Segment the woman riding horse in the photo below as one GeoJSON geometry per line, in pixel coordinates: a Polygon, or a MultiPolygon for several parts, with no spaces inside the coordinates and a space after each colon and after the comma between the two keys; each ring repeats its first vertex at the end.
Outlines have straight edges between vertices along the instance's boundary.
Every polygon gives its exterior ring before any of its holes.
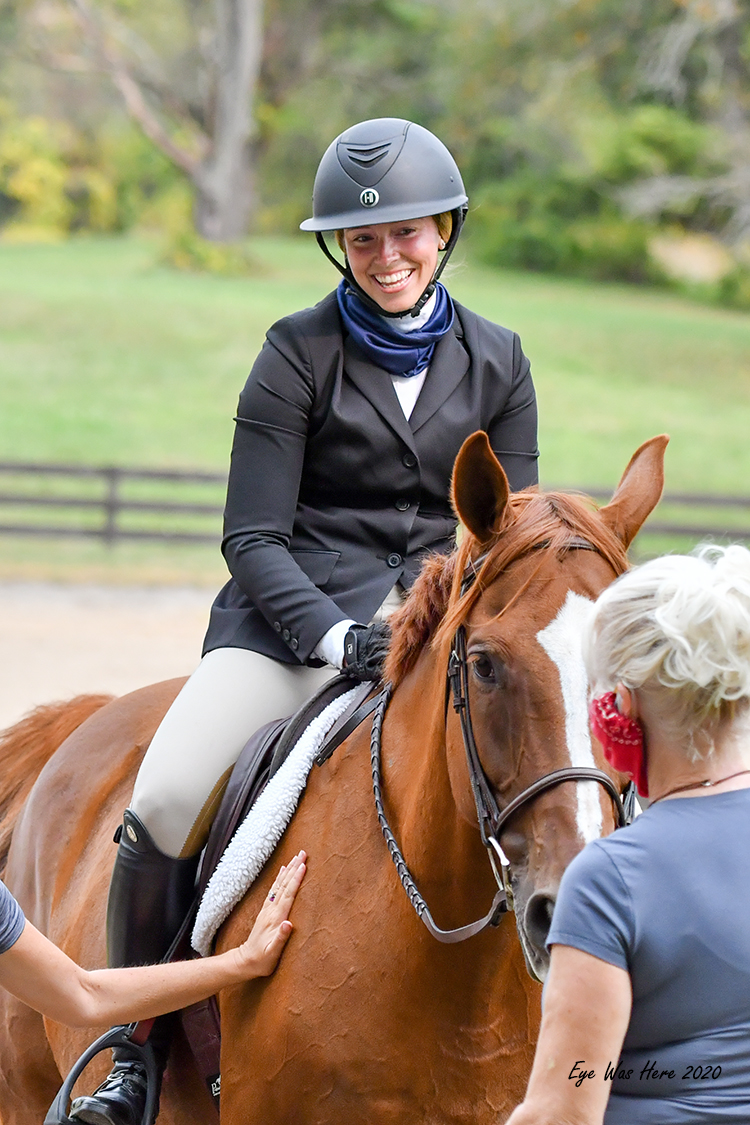
{"type": "MultiPolygon", "coordinates": [[[[589,730],[581,635],[598,593],[626,568],[625,550],[660,497],[666,436],[650,439],[634,454],[611,502],[597,512],[581,498],[534,490],[512,493],[484,432],[465,441],[454,470],[453,496],[464,531],[459,549],[427,561],[394,622],[385,675],[393,688],[379,698],[379,722],[361,724],[308,779],[297,811],[265,868],[215,936],[220,952],[241,945],[268,894],[281,856],[309,849],[315,857],[294,907],[294,943],[271,978],[224,989],[217,998],[221,1021],[221,1054],[204,1083],[183,1034],[174,1038],[160,1115],[165,1125],[202,1125],[212,1117],[220,1070],[221,1125],[344,1122],[350,1125],[499,1124],[523,1098],[537,1036],[550,919],[563,871],[585,842],[608,832],[623,818],[620,797],[627,780],[605,761],[589,730]],[[468,944],[437,941],[418,900],[399,883],[405,860],[437,926],[462,930],[492,905],[468,944]],[[386,814],[402,856],[384,839],[386,814]],[[487,919],[496,920],[503,900],[514,909],[478,933],[487,919]],[[498,888],[500,853],[510,865],[498,888]],[[496,862],[492,871],[483,830],[496,862]]],[[[185,680],[171,680],[113,700],[91,695],[39,709],[0,737],[0,870],[32,923],[82,965],[105,965],[106,904],[113,862],[112,825],[129,800],[144,752],[185,680]]],[[[5,1125],[29,1125],[30,1120],[66,1120],[60,1082],[101,1029],[66,1029],[0,991],[0,1116],[5,1125]]]]}
{"type": "MultiPolygon", "coordinates": [[[[451,549],[456,524],[449,500],[450,472],[463,440],[474,431],[485,430],[514,490],[536,484],[536,401],[530,371],[517,335],[482,318],[452,300],[439,278],[460,234],[468,198],[453,157],[433,134],[413,122],[387,118],[362,122],[337,137],[322,158],[314,184],[313,217],[302,223],[343,275],[337,289],[316,306],[274,324],[240,397],[229,479],[223,549],[232,577],[214,602],[201,664],[177,697],[150,744],[124,817],[110,892],[107,923],[109,963],[123,965],[158,960],[169,946],[191,901],[198,859],[230,771],[253,729],[293,710],[341,666],[355,678],[376,679],[387,647],[387,616],[413,582],[426,555],[451,549]],[[342,265],[329,250],[323,233],[335,232],[346,259],[342,265]]],[[[77,1099],[72,1115],[95,1125],[136,1125],[144,1104],[139,1062],[118,1049],[113,1072],[93,1096],[77,1099]]],[[[169,1043],[168,1029],[159,1027],[151,1036],[164,1067],[169,1043]]]]}
{"type": "Polygon", "coordinates": [[[565,1120],[587,1125],[717,1125],[748,1120],[750,1103],[750,921],[746,894],[750,861],[750,552],[741,547],[705,548],[697,556],[657,559],[622,577],[600,595],[591,627],[588,660],[590,682],[609,691],[592,703],[592,727],[613,767],[631,774],[651,805],[630,827],[586,846],[564,874],[547,942],[552,948],[539,1043],[526,1097],[507,1125],[556,1125],[565,1120]]]}

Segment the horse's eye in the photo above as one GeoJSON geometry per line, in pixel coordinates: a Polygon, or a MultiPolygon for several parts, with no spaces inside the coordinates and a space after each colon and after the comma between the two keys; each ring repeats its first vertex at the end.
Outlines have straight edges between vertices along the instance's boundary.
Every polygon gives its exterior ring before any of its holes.
{"type": "Polygon", "coordinates": [[[481,654],[477,654],[472,660],[472,668],[474,673],[481,682],[488,683],[495,682],[495,669],[492,661],[487,655],[481,654]]]}

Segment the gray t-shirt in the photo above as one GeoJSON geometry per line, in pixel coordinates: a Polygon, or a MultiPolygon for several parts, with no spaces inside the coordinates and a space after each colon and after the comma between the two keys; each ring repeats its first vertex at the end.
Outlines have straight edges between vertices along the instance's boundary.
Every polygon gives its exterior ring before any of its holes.
{"type": "Polygon", "coordinates": [[[670,800],[647,809],[631,826],[589,844],[570,865],[563,878],[548,940],[582,950],[630,972],[634,1003],[620,1061],[610,1060],[617,1071],[604,1118],[605,1125],[709,1125],[750,1120],[750,788],[722,794],[670,800]]]}
{"type": "Polygon", "coordinates": [[[9,950],[20,937],[25,925],[24,915],[19,905],[4,883],[0,879],[0,954],[9,950]]]}

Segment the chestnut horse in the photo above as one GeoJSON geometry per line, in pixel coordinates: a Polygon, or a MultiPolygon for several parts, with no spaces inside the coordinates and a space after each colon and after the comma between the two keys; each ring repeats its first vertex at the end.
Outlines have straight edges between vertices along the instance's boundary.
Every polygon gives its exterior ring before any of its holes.
{"type": "MultiPolygon", "coordinates": [[[[545,939],[561,873],[587,840],[614,828],[614,801],[597,781],[566,781],[542,792],[518,810],[502,830],[501,844],[511,864],[515,914],[462,944],[441,944],[425,929],[402,888],[375,815],[370,764],[369,721],[349,737],[320,769],[314,767],[297,813],[268,866],[218,934],[218,949],[234,945],[245,935],[280,861],[302,846],[310,853],[309,870],[293,911],[295,931],[275,975],[227,990],[220,997],[222,1028],[221,1122],[225,1125],[454,1125],[499,1125],[523,1096],[539,1024],[540,986],[547,964],[545,939]]],[[[393,623],[393,641],[386,671],[395,688],[381,728],[384,812],[437,926],[458,927],[484,914],[497,890],[480,836],[459,719],[448,703],[446,673],[451,637],[460,624],[465,629],[471,721],[483,769],[500,808],[545,774],[564,767],[604,765],[588,730],[580,629],[596,595],[626,567],[625,549],[662,493],[664,438],[651,439],[635,453],[610,504],[597,512],[580,497],[532,492],[508,495],[507,481],[483,433],[467,440],[455,465],[453,498],[465,531],[457,553],[431,559],[393,623]],[[461,579],[473,569],[477,578],[467,589],[461,579]]],[[[7,733],[0,754],[0,809],[12,834],[5,877],[32,922],[85,966],[103,965],[105,908],[115,828],[128,801],[139,762],[180,681],[146,688],[113,702],[79,701],[33,715],[7,733]]],[[[4,1125],[39,1125],[70,1065],[102,1029],[75,1031],[47,1021],[6,995],[0,1009],[0,1118],[4,1125]]],[[[197,1125],[215,1120],[214,1111],[179,1039],[167,1071],[159,1120],[169,1125],[197,1125]]],[[[102,1057],[84,1076],[90,1089],[109,1062],[102,1057]]],[[[626,780],[610,773],[619,791],[626,780]]]]}

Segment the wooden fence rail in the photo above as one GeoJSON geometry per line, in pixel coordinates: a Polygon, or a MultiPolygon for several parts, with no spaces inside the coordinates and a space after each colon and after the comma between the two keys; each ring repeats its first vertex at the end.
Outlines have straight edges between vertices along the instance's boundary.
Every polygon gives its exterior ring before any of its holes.
{"type": "MultiPolygon", "coordinates": [[[[750,541],[750,496],[735,496],[689,493],[665,493],[661,501],[647,522],[641,534],[651,536],[688,537],[695,540],[717,540],[750,541]]],[[[613,491],[596,488],[574,490],[582,492],[599,501],[609,501],[613,491]]]]}
{"type": "MultiPolygon", "coordinates": [[[[67,537],[80,536],[97,538],[112,545],[121,540],[149,540],[191,544],[219,542],[227,475],[217,472],[138,469],[112,466],[94,467],[67,464],[0,462],[0,535],[67,537]]],[[[645,528],[643,535],[698,540],[709,538],[750,541],[750,496],[724,496],[681,493],[666,495],[645,528]]],[[[579,490],[600,500],[609,499],[612,491],[596,488],[579,490]]]]}
{"type": "Polygon", "coordinates": [[[212,472],[138,469],[111,466],[93,467],[65,464],[0,462],[0,535],[82,536],[98,538],[109,544],[122,540],[159,540],[180,543],[216,543],[220,538],[226,475],[212,472]]]}

